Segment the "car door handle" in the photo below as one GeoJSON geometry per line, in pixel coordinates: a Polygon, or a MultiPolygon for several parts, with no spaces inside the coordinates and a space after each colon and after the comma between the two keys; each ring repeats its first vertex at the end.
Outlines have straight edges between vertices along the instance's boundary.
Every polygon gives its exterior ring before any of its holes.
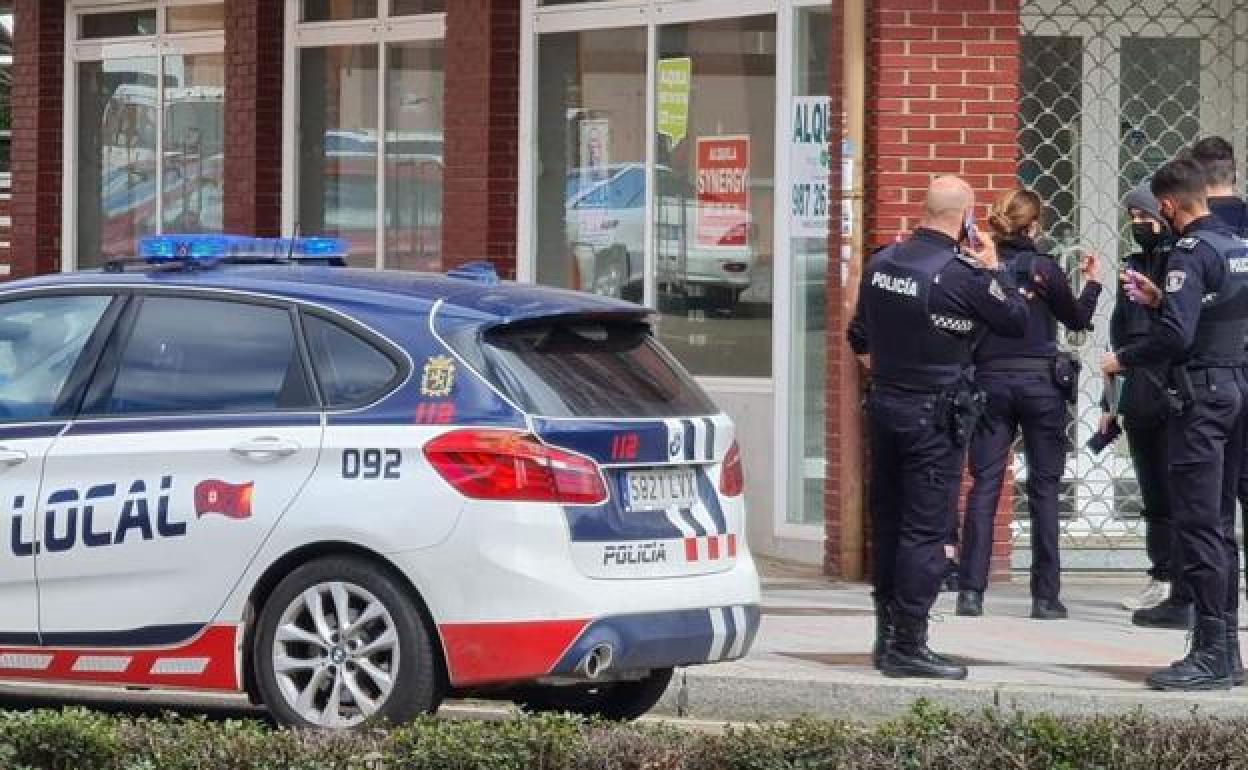
{"type": "Polygon", "coordinates": [[[0,447],[0,467],[14,467],[20,465],[28,460],[29,456],[26,452],[19,450],[12,450],[0,447]]]}
{"type": "Polygon", "coordinates": [[[300,448],[297,443],[273,437],[258,437],[231,448],[232,453],[243,458],[259,462],[269,462],[289,457],[295,454],[300,448]]]}

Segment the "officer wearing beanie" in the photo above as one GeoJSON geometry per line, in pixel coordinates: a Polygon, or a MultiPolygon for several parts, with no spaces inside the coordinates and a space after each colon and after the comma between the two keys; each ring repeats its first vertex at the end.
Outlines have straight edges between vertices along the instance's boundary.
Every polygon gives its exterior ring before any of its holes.
{"type": "MultiPolygon", "coordinates": [[[[1165,367],[1143,366],[1129,369],[1123,374],[1118,405],[1143,503],[1150,584],[1135,603],[1132,622],[1138,626],[1184,630],[1191,629],[1193,612],[1190,595],[1184,590],[1181,578],[1181,564],[1169,501],[1169,474],[1166,436],[1169,413],[1165,389],[1168,374],[1165,367]]],[[[1126,258],[1126,269],[1147,276],[1156,286],[1164,285],[1166,266],[1175,238],[1146,182],[1129,193],[1124,202],[1132,227],[1132,233],[1140,251],[1126,258]]],[[[1130,301],[1124,288],[1120,289],[1111,320],[1110,341],[1116,351],[1142,342],[1152,333],[1153,319],[1150,309],[1130,301]]]]}

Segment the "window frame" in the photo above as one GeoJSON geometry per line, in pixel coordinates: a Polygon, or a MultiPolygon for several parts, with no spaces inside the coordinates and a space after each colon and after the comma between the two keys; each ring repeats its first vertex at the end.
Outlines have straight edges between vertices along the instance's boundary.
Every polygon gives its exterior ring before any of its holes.
{"type": "Polygon", "coordinates": [[[98,363],[76,411],[76,418],[85,421],[103,421],[123,419],[146,419],[208,417],[222,418],[238,416],[316,414],[323,412],[323,403],[311,372],[311,360],[295,303],[281,299],[222,291],[205,292],[171,289],[167,290],[138,290],[130,292],[130,301],[115,325],[107,345],[98,358],[98,363]],[[114,391],[124,355],[133,336],[144,302],[148,298],[163,298],[253,305],[284,310],[289,321],[296,354],[311,402],[303,406],[249,411],[244,410],[117,413],[104,408],[114,391]]]}
{"type": "Polygon", "coordinates": [[[61,297],[106,296],[110,299],[65,380],[49,414],[37,419],[11,419],[0,417],[0,426],[5,427],[63,422],[74,419],[77,415],[90,385],[119,322],[130,302],[130,297],[127,292],[106,288],[80,288],[58,287],[53,289],[32,290],[0,294],[0,307],[15,302],[61,297]]]}
{"type": "Polygon", "coordinates": [[[378,49],[377,106],[376,122],[379,140],[376,142],[375,269],[386,269],[386,216],[387,212],[386,143],[388,46],[402,43],[441,43],[446,50],[447,16],[446,12],[390,16],[390,0],[379,0],[378,16],[372,18],[310,22],[301,20],[303,0],[285,0],[284,54],[281,225],[282,232],[293,236],[297,226],[299,199],[299,134],[302,124],[299,101],[300,81],[299,62],[301,50],[308,48],[374,46],[378,49]]]}
{"type": "Polygon", "coordinates": [[[323,412],[333,414],[357,411],[378,403],[393,395],[410,378],[412,369],[410,358],[402,354],[393,342],[354,319],[333,313],[321,308],[304,305],[297,305],[299,331],[306,353],[307,370],[311,376],[313,386],[323,412]],[[373,349],[383,354],[395,366],[395,374],[385,385],[367,398],[340,405],[332,405],[326,393],[309,340],[309,334],[306,323],[310,317],[333,325],[370,345],[373,349]]]}

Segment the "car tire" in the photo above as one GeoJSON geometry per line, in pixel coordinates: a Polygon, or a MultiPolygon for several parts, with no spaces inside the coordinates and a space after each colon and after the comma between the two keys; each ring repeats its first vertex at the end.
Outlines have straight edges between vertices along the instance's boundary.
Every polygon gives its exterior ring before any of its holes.
{"type": "Polygon", "coordinates": [[[615,721],[632,721],[648,713],[660,700],[668,688],[673,676],[673,668],[654,669],[647,676],[639,680],[582,685],[532,687],[516,699],[522,709],[531,713],[566,713],[615,721]]]}
{"type": "Polygon", "coordinates": [[[274,718],[282,725],[305,728],[351,728],[371,722],[401,723],[437,710],[442,696],[430,633],[407,587],[389,572],[370,561],[355,557],[329,557],[312,561],[294,570],[278,584],[259,614],[252,653],[261,698],[274,718]],[[345,599],[349,621],[343,625],[336,610],[345,599]]]}

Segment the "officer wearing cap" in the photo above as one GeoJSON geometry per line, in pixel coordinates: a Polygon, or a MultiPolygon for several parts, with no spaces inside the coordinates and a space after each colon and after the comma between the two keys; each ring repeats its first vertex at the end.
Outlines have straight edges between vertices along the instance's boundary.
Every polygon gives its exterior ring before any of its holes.
{"type": "Polygon", "coordinates": [[[848,333],[854,352],[868,357],[873,381],[867,400],[868,438],[872,455],[870,485],[877,633],[873,660],[883,674],[896,677],[966,678],[967,668],[931,652],[927,644],[928,614],[937,594],[945,564],[944,548],[961,473],[964,446],[978,418],[971,378],[973,344],[986,328],[1000,335],[1022,336],[1029,316],[1026,302],[999,269],[995,245],[967,227],[975,201],[971,188],[957,177],[940,177],[928,189],[923,222],[910,238],[879,251],[864,272],[857,311],[848,333]]]}
{"type": "MultiPolygon", "coordinates": [[[[1238,613],[1238,555],[1234,530],[1236,491],[1243,449],[1243,414],[1248,385],[1244,372],[1244,341],[1248,331],[1248,247],[1209,211],[1203,170],[1192,159],[1182,159],[1170,162],[1156,173],[1151,186],[1163,216],[1180,236],[1170,256],[1161,292],[1148,291],[1148,298],[1160,311],[1152,336],[1105,355],[1101,368],[1108,374],[1149,364],[1171,364],[1169,386],[1174,404],[1168,430],[1172,508],[1182,554],[1184,581],[1191,591],[1196,609],[1194,637],[1187,656],[1148,677],[1148,685],[1159,690],[1226,690],[1243,675],[1236,632],[1238,613]]],[[[1129,271],[1128,279],[1143,282],[1143,277],[1129,271]]]]}

